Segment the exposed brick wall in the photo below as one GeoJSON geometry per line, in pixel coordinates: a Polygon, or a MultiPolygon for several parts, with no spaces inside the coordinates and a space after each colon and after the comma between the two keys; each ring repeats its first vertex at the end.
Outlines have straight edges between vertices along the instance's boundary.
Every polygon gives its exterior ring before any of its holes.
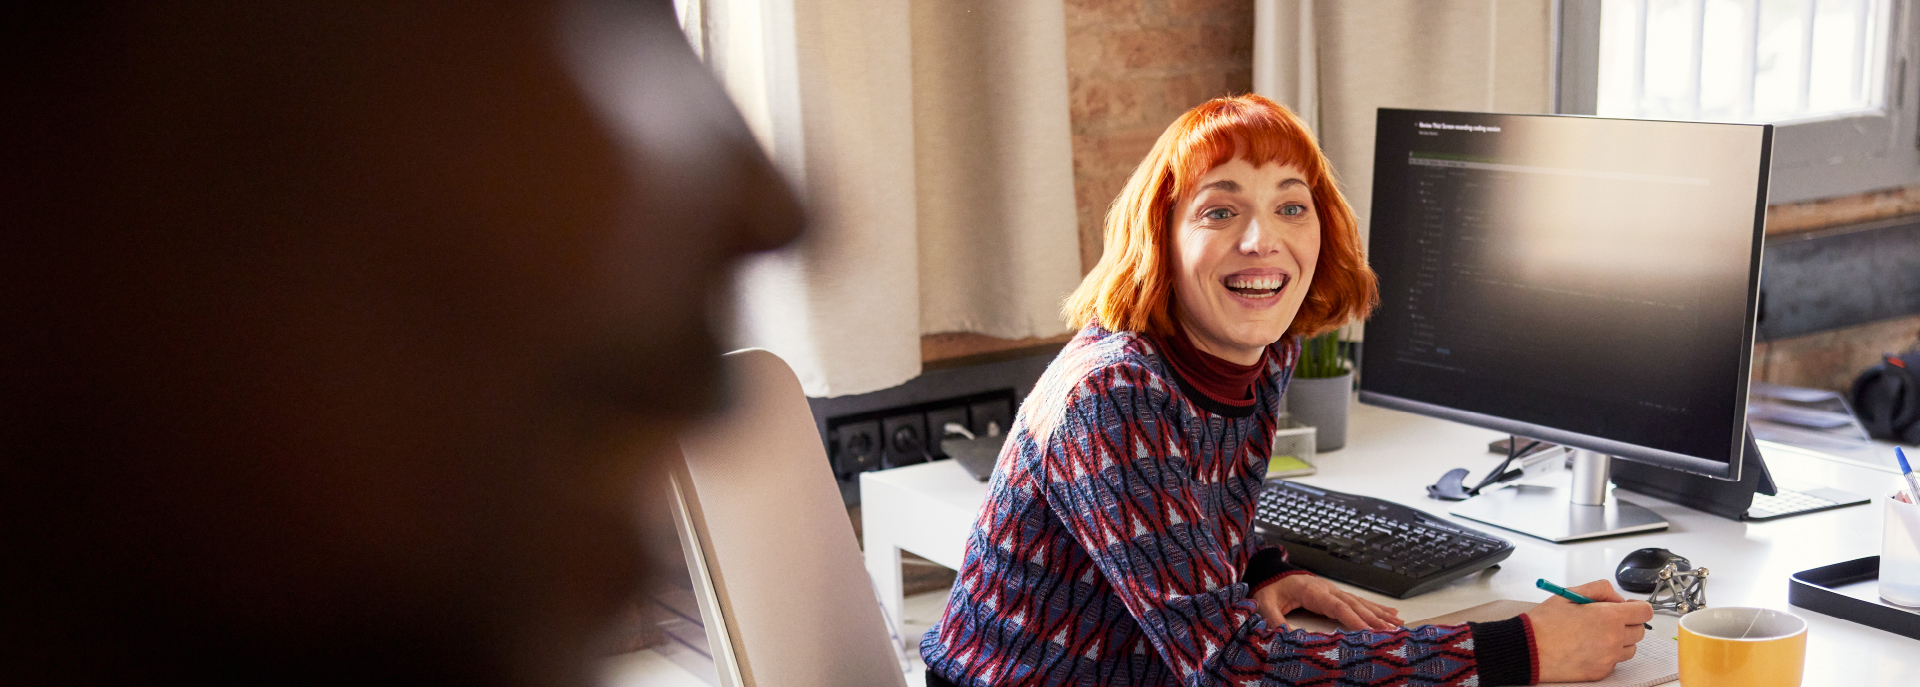
{"type": "MultiPolygon", "coordinates": [[[[1212,97],[1252,91],[1253,0],[1065,0],[1071,127],[1081,270],[1086,273],[1098,261],[1102,248],[1102,229],[1106,211],[1127,179],[1161,133],[1178,115],[1212,97]]],[[[1011,341],[978,335],[935,335],[922,337],[923,363],[1016,350],[1032,345],[1033,341],[1011,341]]]]}
{"type": "Polygon", "coordinates": [[[1091,268],[1100,257],[1102,225],[1107,208],[1162,131],[1181,113],[1212,97],[1251,91],[1253,0],[1065,0],[1067,53],[1076,196],[1083,273],[1091,268]]]}

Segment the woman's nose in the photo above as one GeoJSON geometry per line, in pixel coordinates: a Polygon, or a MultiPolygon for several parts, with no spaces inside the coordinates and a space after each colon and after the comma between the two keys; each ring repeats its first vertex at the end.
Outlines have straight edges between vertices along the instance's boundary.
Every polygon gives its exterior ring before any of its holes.
{"type": "Polygon", "coordinates": [[[1277,252],[1282,249],[1281,229],[1275,220],[1256,216],[1248,223],[1241,236],[1238,247],[1240,251],[1248,255],[1261,256],[1277,252]]]}

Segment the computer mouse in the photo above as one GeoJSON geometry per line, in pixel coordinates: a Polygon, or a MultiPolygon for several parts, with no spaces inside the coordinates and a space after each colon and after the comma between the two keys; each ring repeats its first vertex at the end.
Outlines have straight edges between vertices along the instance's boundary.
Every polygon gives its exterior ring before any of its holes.
{"type": "Polygon", "coordinates": [[[1629,554],[1623,558],[1616,570],[1616,580],[1622,589],[1638,593],[1651,593],[1657,588],[1659,571],[1670,561],[1677,561],[1677,570],[1686,571],[1691,569],[1690,560],[1661,548],[1643,548],[1629,554]]]}

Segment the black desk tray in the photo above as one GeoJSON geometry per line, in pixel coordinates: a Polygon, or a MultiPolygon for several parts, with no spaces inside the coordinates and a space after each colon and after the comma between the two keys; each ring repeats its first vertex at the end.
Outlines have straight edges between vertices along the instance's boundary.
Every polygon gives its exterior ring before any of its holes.
{"type": "Polygon", "coordinates": [[[1872,556],[1798,572],[1791,576],[1788,601],[1792,605],[1920,640],[1920,609],[1892,605],[1879,598],[1876,592],[1880,557],[1872,556]]]}

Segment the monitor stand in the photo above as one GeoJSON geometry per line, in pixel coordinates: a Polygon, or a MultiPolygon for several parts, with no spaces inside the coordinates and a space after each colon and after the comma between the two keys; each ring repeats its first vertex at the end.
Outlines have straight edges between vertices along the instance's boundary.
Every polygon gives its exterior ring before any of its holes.
{"type": "Polygon", "coordinates": [[[1642,506],[1609,496],[1609,456],[1592,451],[1575,449],[1573,453],[1571,489],[1529,484],[1512,485],[1484,492],[1455,506],[1450,512],[1458,516],[1558,543],[1640,532],[1664,530],[1669,524],[1662,516],[1642,506]]]}

